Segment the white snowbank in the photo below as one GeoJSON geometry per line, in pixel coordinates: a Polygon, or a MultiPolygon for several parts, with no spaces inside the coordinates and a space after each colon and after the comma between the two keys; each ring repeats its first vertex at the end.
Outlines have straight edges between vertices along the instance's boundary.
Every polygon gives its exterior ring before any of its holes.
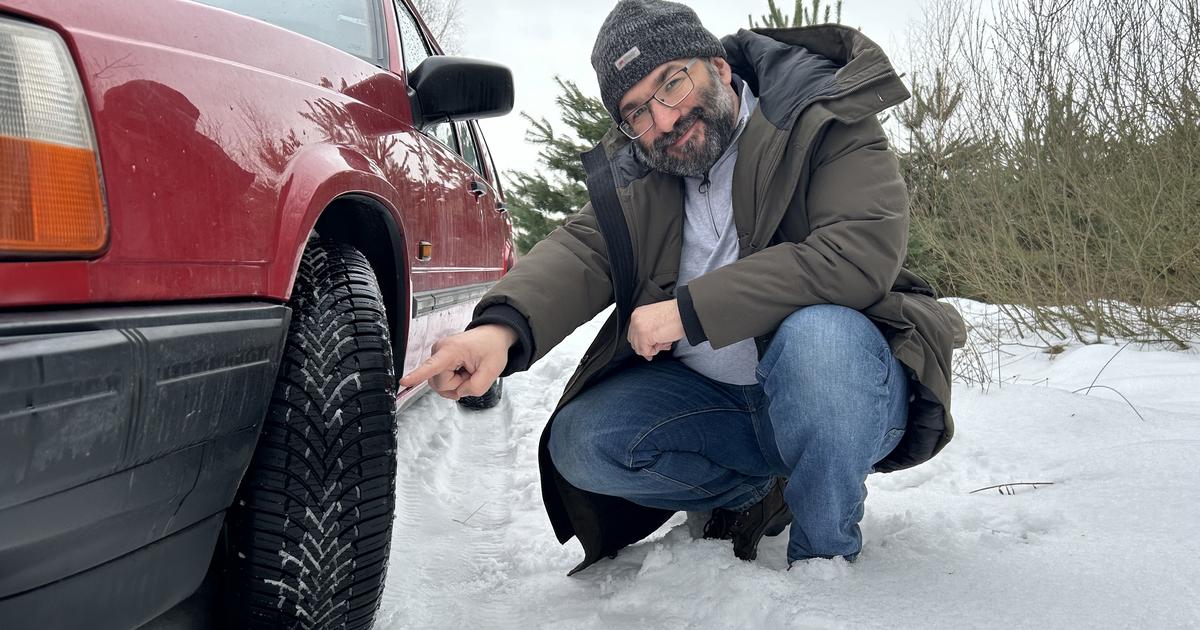
{"type": "MultiPolygon", "coordinates": [[[[1071,345],[1055,356],[1017,338],[997,351],[981,351],[995,372],[990,386],[956,385],[953,407],[958,435],[941,455],[916,469],[871,477],[860,561],[814,561],[785,570],[786,536],[763,539],[757,563],[734,559],[729,542],[692,540],[680,514],[654,536],[570,579],[564,575],[583,556],[576,541],[559,546],[542,509],[536,464],[538,437],[570,374],[600,323],[586,324],[527,373],[507,379],[505,403],[493,411],[470,413],[432,395],[418,402],[401,417],[398,509],[386,594],[376,628],[882,628],[1126,628],[1200,628],[1200,355],[1120,345],[1071,345]],[[1050,482],[1054,485],[1020,486],[971,494],[980,487],[1024,482],[1050,482]]],[[[994,318],[986,305],[957,301],[973,324],[986,327],[994,318]]]]}

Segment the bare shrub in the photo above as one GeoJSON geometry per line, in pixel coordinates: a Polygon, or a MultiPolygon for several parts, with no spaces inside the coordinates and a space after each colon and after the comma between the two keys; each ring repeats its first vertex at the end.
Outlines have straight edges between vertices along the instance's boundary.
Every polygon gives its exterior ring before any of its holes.
{"type": "Polygon", "coordinates": [[[1006,312],[1018,325],[1084,341],[1115,337],[1167,341],[1182,348],[1200,337],[1200,110],[1200,10],[1194,0],[1148,0],[1136,4],[1121,0],[1028,0],[990,4],[942,1],[932,2],[921,28],[911,37],[914,99],[898,112],[903,129],[896,139],[914,202],[909,265],[930,278],[942,294],[1028,307],[1006,312]]]}

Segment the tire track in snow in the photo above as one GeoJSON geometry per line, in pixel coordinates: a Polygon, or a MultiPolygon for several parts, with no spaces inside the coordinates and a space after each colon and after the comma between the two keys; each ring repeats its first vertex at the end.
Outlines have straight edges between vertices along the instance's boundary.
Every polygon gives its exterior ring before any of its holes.
{"type": "Polygon", "coordinates": [[[511,518],[511,498],[514,452],[507,439],[512,412],[507,396],[497,408],[485,411],[465,411],[431,393],[400,415],[396,518],[394,525],[388,577],[376,628],[438,628],[461,624],[470,627],[508,627],[522,617],[519,602],[507,601],[501,596],[511,562],[506,554],[505,533],[511,518]]]}

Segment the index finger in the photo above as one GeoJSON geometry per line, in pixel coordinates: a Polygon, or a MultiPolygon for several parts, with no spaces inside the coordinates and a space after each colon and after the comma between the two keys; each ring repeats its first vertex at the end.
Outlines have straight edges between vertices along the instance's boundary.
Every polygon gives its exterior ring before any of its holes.
{"type": "Polygon", "coordinates": [[[414,370],[400,379],[399,384],[405,387],[413,387],[425,381],[442,372],[453,372],[460,366],[452,353],[442,350],[435,353],[414,370]]]}

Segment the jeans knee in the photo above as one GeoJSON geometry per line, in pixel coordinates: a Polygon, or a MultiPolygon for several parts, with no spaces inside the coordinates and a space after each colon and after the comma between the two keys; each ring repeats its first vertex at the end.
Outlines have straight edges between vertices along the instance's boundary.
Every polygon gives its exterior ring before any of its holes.
{"type": "Polygon", "coordinates": [[[837,305],[823,304],[800,308],[787,317],[778,328],[764,358],[768,368],[788,370],[787,380],[802,381],[809,377],[829,377],[845,371],[847,366],[854,365],[862,369],[880,367],[883,361],[887,344],[879,330],[867,317],[857,310],[837,305]],[[864,357],[873,357],[878,360],[873,364],[863,363],[864,357]]]}
{"type": "Polygon", "coordinates": [[[591,427],[590,417],[586,414],[575,414],[569,404],[558,413],[551,426],[548,447],[551,459],[559,473],[574,486],[586,490],[594,490],[603,479],[612,474],[607,463],[608,457],[600,447],[600,442],[591,427]]]}
{"type": "Polygon", "coordinates": [[[865,315],[854,309],[838,305],[820,304],[797,309],[782,322],[775,336],[807,346],[841,345],[846,341],[879,336],[879,331],[865,315]]]}
{"type": "Polygon", "coordinates": [[[574,436],[574,430],[577,425],[573,416],[565,409],[555,417],[550,429],[550,434],[548,442],[548,450],[556,469],[569,481],[575,476],[574,472],[579,466],[580,456],[578,447],[580,440],[574,436]]]}

